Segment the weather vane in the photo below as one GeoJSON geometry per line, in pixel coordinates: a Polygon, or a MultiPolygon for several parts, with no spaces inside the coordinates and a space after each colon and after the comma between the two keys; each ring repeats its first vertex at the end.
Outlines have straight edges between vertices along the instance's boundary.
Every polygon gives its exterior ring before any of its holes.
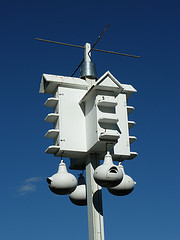
{"type": "MultiPolygon", "coordinates": [[[[90,49],[88,53],[88,55],[90,54],[92,50],[95,51],[97,51],[107,53],[119,55],[130,57],[139,58],[141,57],[139,56],[128,54],[122,53],[106,50],[96,49],[94,48],[101,38],[108,28],[109,28],[110,24],[107,25],[107,26],[101,34],[97,39],[93,45],[90,49]]],[[[36,40],[46,42],[57,44],[60,44],[61,45],[74,47],[81,48],[85,49],[85,46],[81,46],[72,44],[65,43],[49,40],[37,38],[35,38],[36,40]]],[[[72,74],[71,76],[72,78],[77,71],[83,62],[84,62],[85,58],[84,57],[78,66],[72,74]]]]}

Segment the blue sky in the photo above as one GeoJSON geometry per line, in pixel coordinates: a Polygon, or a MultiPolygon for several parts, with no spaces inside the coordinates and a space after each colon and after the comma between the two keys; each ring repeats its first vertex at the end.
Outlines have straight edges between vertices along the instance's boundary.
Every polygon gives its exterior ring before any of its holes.
{"type": "MultiPolygon", "coordinates": [[[[45,178],[56,172],[60,160],[44,153],[45,149],[52,143],[44,136],[50,125],[43,121],[49,110],[44,107],[44,103],[48,96],[38,93],[42,74],[46,73],[70,76],[80,62],[84,52],[80,49],[56,45],[35,41],[35,37],[76,44],[83,45],[87,42],[94,43],[107,24],[112,24],[98,44],[97,48],[140,55],[142,59],[136,59],[96,52],[92,52],[92,59],[96,64],[99,78],[108,70],[122,83],[131,84],[139,91],[129,99],[129,104],[137,108],[129,117],[137,123],[131,133],[139,138],[132,146],[132,151],[137,151],[140,155],[133,160],[124,162],[126,173],[131,176],[137,183],[133,193],[125,197],[117,197],[110,194],[103,188],[103,205],[106,240],[115,239],[154,239],[173,240],[179,238],[180,202],[179,184],[180,180],[179,173],[180,169],[179,158],[179,91],[180,87],[179,48],[180,37],[179,26],[180,17],[179,13],[180,5],[179,1],[172,0],[142,1],[131,0],[121,1],[52,1],[15,1],[1,1],[0,15],[1,37],[1,55],[0,59],[1,75],[1,173],[0,237],[4,240],[16,239],[20,240],[41,239],[45,240],[72,239],[88,239],[87,211],[86,207],[79,207],[72,205],[67,196],[56,196],[49,191],[45,178]]],[[[73,171],[76,176],[79,172],[73,171]]]]}

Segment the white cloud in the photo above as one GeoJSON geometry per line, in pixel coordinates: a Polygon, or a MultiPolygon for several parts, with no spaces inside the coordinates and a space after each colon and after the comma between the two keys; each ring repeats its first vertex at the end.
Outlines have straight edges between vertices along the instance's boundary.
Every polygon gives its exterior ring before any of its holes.
{"type": "Polygon", "coordinates": [[[42,179],[41,177],[32,177],[30,178],[29,178],[25,180],[24,180],[23,184],[22,184],[17,188],[17,192],[21,195],[25,195],[36,191],[37,189],[37,183],[43,180],[42,179]]]}
{"type": "Polygon", "coordinates": [[[23,184],[25,185],[21,185],[18,189],[18,193],[22,194],[20,195],[25,195],[32,192],[36,191],[36,186],[31,184],[23,184]]]}
{"type": "Polygon", "coordinates": [[[25,182],[28,183],[33,183],[37,182],[42,181],[42,177],[33,177],[26,179],[25,182]]]}

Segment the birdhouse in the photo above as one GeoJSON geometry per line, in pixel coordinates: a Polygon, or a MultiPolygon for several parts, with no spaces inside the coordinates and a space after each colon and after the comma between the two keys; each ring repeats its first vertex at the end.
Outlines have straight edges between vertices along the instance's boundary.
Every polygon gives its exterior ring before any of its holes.
{"type": "Polygon", "coordinates": [[[118,196],[124,196],[130,194],[133,190],[136,183],[137,182],[134,182],[132,178],[130,176],[126,175],[124,171],[124,167],[120,163],[118,167],[118,168],[122,170],[123,174],[123,178],[119,185],[116,185],[118,186],[108,188],[108,191],[112,194],[118,196]]]}
{"type": "Polygon", "coordinates": [[[71,77],[43,74],[40,88],[40,92],[53,95],[45,101],[45,106],[50,107],[54,110],[46,116],[45,121],[49,122],[53,124],[53,128],[49,129],[45,136],[53,139],[53,144],[46,149],[46,153],[53,154],[60,157],[63,151],[63,156],[71,158],[71,163],[70,168],[75,169],[83,169],[85,166],[85,160],[89,153],[98,153],[101,159],[106,153],[106,145],[110,151],[110,148],[114,160],[121,161],[134,158],[138,154],[135,152],[130,152],[130,144],[137,139],[133,136],[129,136],[129,129],[136,123],[133,121],[128,121],[128,115],[134,108],[127,106],[127,100],[136,90],[130,85],[122,84],[108,71],[96,81],[94,80],[92,85],[90,88],[88,83],[83,79],[71,77]]]}
{"type": "Polygon", "coordinates": [[[106,153],[103,164],[97,167],[94,172],[94,179],[98,185],[102,186],[103,187],[112,187],[117,185],[122,181],[123,175],[123,174],[120,168],[113,164],[112,158],[109,152],[106,153]]]}
{"type": "Polygon", "coordinates": [[[59,165],[58,172],[52,176],[48,178],[47,177],[47,182],[50,189],[53,193],[60,195],[64,195],[69,194],[74,191],[77,185],[77,181],[74,175],[71,174],[67,172],[66,164],[62,160],[60,164],[59,165]]]}
{"type": "Polygon", "coordinates": [[[87,195],[86,184],[84,176],[81,173],[78,179],[78,184],[76,188],[69,196],[70,199],[72,203],[79,206],[83,206],[87,205],[87,195]]]}

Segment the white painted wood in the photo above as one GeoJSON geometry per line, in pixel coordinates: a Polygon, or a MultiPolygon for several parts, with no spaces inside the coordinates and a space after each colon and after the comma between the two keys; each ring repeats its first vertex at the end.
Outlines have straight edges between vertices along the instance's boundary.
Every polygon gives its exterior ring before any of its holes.
{"type": "Polygon", "coordinates": [[[59,130],[57,129],[52,129],[48,130],[48,131],[45,135],[45,137],[49,138],[53,138],[57,137],[58,133],[59,135],[59,130]]]}
{"type": "Polygon", "coordinates": [[[56,154],[60,149],[60,147],[58,146],[56,146],[52,145],[54,146],[49,146],[46,150],[45,152],[49,154],[56,154]]]}
{"type": "Polygon", "coordinates": [[[132,159],[136,157],[137,155],[138,157],[138,153],[136,152],[130,152],[130,159],[132,159]]]}
{"type": "Polygon", "coordinates": [[[57,121],[57,120],[59,116],[60,115],[55,113],[51,113],[47,115],[45,119],[46,122],[53,122],[57,121]]]}
{"type": "MultiPolygon", "coordinates": [[[[114,141],[120,138],[120,133],[118,131],[114,130],[112,130],[106,129],[106,130],[100,133],[99,138],[101,140],[106,140],[107,142],[110,141],[114,141]]],[[[105,151],[105,148],[104,149],[105,151]]]]}
{"type": "Polygon", "coordinates": [[[85,118],[84,113],[81,107],[78,103],[83,96],[85,95],[86,91],[82,89],[76,89],[58,86],[59,102],[59,110],[58,108],[59,116],[59,120],[60,138],[58,143],[61,149],[65,151],[86,152],[87,152],[86,143],[86,133],[85,118]]]}
{"type": "Polygon", "coordinates": [[[70,87],[71,88],[85,89],[87,90],[89,86],[87,82],[86,81],[79,78],[70,77],[54,75],[47,74],[43,74],[41,81],[40,88],[39,92],[42,93],[53,94],[55,90],[56,90],[58,86],[70,87]]]}
{"type": "Polygon", "coordinates": [[[138,139],[134,136],[129,136],[130,145],[131,144],[136,140],[138,139]]]}
{"type": "MultiPolygon", "coordinates": [[[[66,157],[77,158],[85,158],[88,152],[95,151],[102,155],[106,148],[106,145],[113,147],[113,153],[116,159],[125,159],[130,157],[130,143],[134,141],[134,138],[129,138],[129,129],[136,123],[133,121],[128,121],[128,114],[134,110],[132,106],[127,106],[127,97],[136,91],[131,85],[121,84],[108,70],[104,75],[97,80],[90,88],[86,81],[78,78],[67,77],[54,75],[44,74],[41,83],[40,92],[49,93],[54,95],[46,101],[45,105],[49,107],[53,107],[53,113],[49,113],[45,120],[48,122],[53,122],[54,129],[49,130],[46,136],[54,139],[54,145],[59,146],[66,156],[66,157]]],[[[54,154],[59,157],[61,153],[60,150],[54,154]]]]}
{"type": "Polygon", "coordinates": [[[133,121],[128,121],[128,126],[130,130],[136,123],[133,121]]]}
{"type": "Polygon", "coordinates": [[[90,91],[88,95],[86,96],[85,101],[85,115],[86,133],[86,141],[87,151],[98,141],[97,126],[97,117],[95,103],[94,105],[95,101],[96,94],[94,91],[90,91]]]}
{"type": "Polygon", "coordinates": [[[48,98],[46,102],[43,104],[47,107],[55,107],[58,102],[58,99],[56,98],[48,98]]]}
{"type": "Polygon", "coordinates": [[[98,120],[98,122],[103,123],[107,123],[116,124],[119,120],[116,115],[114,117],[113,114],[103,114],[98,120]]]}
{"type": "Polygon", "coordinates": [[[127,107],[126,98],[126,94],[120,94],[116,97],[118,104],[116,107],[116,113],[119,119],[118,123],[117,121],[118,130],[119,128],[120,137],[118,140],[117,144],[114,147],[114,154],[117,155],[130,156],[129,136],[128,120],[127,107]]]}
{"type": "Polygon", "coordinates": [[[134,111],[134,107],[132,106],[127,106],[127,110],[128,114],[132,113],[134,111]]]}
{"type": "Polygon", "coordinates": [[[106,96],[98,96],[96,97],[96,101],[98,106],[108,107],[112,107],[112,108],[116,106],[117,104],[117,102],[114,96],[108,96],[104,95],[106,96]]]}
{"type": "Polygon", "coordinates": [[[99,159],[97,154],[91,154],[87,157],[86,174],[87,194],[87,202],[88,218],[89,236],[89,240],[104,240],[104,228],[103,215],[102,202],[102,198],[101,187],[95,183],[93,176],[95,168],[99,166],[99,159]]]}
{"type": "Polygon", "coordinates": [[[123,87],[123,91],[126,95],[128,100],[128,98],[134,93],[138,91],[131,85],[127,84],[121,84],[121,86],[123,87]]]}
{"type": "Polygon", "coordinates": [[[121,92],[122,92],[124,88],[123,87],[121,83],[108,71],[100,77],[96,83],[97,86],[100,86],[105,89],[108,90],[108,86],[110,90],[113,90],[114,87],[114,91],[121,92]]]}

